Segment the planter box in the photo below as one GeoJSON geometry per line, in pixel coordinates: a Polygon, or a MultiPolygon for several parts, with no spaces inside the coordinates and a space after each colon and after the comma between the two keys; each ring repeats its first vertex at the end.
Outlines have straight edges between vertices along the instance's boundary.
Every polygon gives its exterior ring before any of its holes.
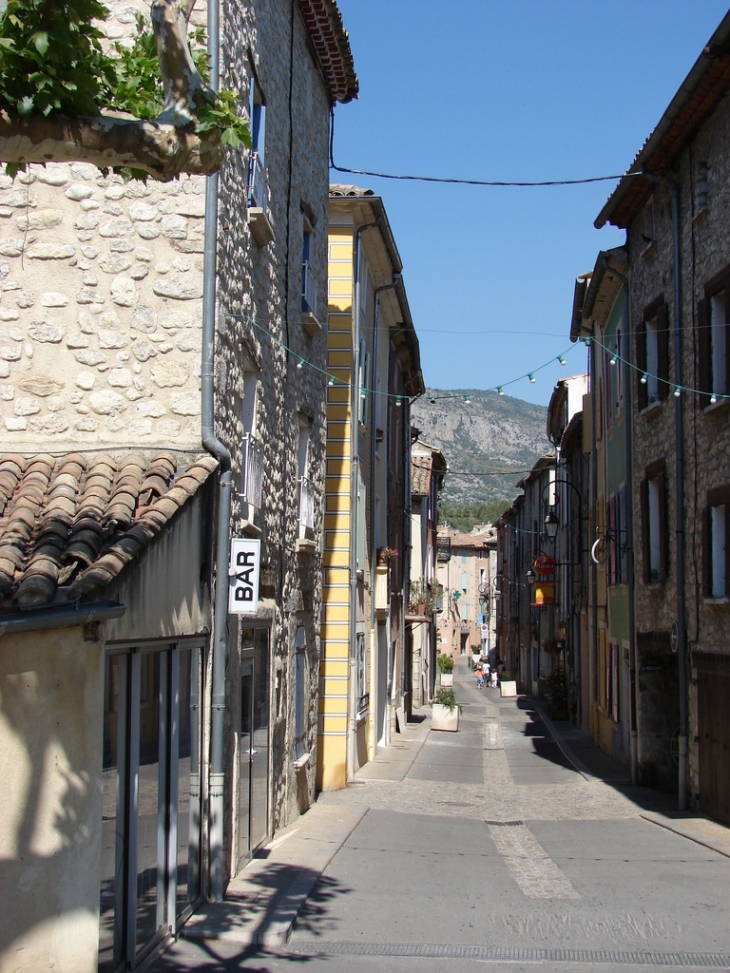
{"type": "Polygon", "coordinates": [[[442,672],[440,675],[440,685],[445,688],[449,687],[453,687],[453,672],[446,673],[442,672]]]}
{"type": "Polygon", "coordinates": [[[431,729],[436,730],[452,732],[458,731],[459,725],[459,706],[457,705],[452,709],[440,704],[434,703],[432,709],[432,720],[431,729]]]}
{"type": "Polygon", "coordinates": [[[500,687],[500,692],[502,697],[515,697],[517,694],[517,685],[516,681],[511,680],[509,681],[502,681],[500,687]]]}

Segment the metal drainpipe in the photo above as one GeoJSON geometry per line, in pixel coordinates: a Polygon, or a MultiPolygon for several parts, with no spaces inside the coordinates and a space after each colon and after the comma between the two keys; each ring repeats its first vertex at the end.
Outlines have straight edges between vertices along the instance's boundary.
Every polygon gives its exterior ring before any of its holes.
{"type": "Polygon", "coordinates": [[[354,266],[353,323],[353,344],[354,374],[351,383],[350,459],[351,465],[351,503],[350,598],[350,653],[349,666],[350,688],[349,697],[348,737],[346,751],[346,777],[349,781],[354,774],[357,719],[355,688],[356,656],[354,652],[356,644],[357,626],[356,618],[357,608],[357,552],[359,484],[359,399],[361,391],[359,383],[360,369],[360,258],[361,236],[367,230],[377,227],[382,220],[379,216],[374,222],[360,226],[356,231],[353,258],[354,266]]]}
{"type": "MultiPolygon", "coordinates": [[[[678,643],[677,650],[678,660],[679,706],[680,720],[678,740],[678,809],[683,812],[687,807],[688,757],[688,721],[685,596],[684,471],[683,395],[675,396],[675,438],[676,444],[675,485],[676,495],[675,528],[677,551],[677,579],[676,588],[678,643]]],[[[672,202],[672,227],[675,323],[674,332],[675,388],[681,391],[683,383],[682,352],[682,309],[679,188],[675,180],[667,177],[659,177],[643,169],[642,174],[647,178],[670,189],[672,202]]]]}
{"type": "MultiPolygon", "coordinates": [[[[597,565],[590,557],[592,606],[591,617],[591,630],[589,662],[589,682],[591,689],[590,711],[589,715],[591,736],[593,736],[595,717],[595,709],[598,697],[598,668],[597,664],[598,634],[598,588],[597,565]]],[[[597,429],[597,400],[595,354],[595,349],[592,345],[590,354],[591,366],[591,386],[592,408],[591,412],[592,434],[591,461],[591,506],[593,514],[594,533],[596,528],[598,476],[597,463],[597,443],[596,439],[597,429]]]]}
{"type": "MultiPolygon", "coordinates": [[[[376,514],[375,495],[375,476],[376,442],[375,435],[370,436],[370,518],[371,530],[370,575],[371,605],[370,630],[376,634],[376,640],[373,649],[374,655],[378,656],[379,647],[377,639],[378,629],[375,614],[375,596],[377,553],[375,519],[376,514]]],[[[380,295],[383,291],[394,288],[401,279],[401,273],[394,273],[392,282],[375,288],[373,353],[373,375],[377,373],[379,341],[380,295]]],[[[377,685],[379,678],[379,658],[376,666],[371,659],[371,681],[370,692],[371,700],[377,700],[377,685]]],[[[373,757],[377,750],[377,722],[374,718],[371,722],[370,747],[373,757]]],[[[387,442],[384,447],[387,455],[387,442]]],[[[388,707],[386,698],[386,713],[388,707]]]]}
{"type": "MultiPolygon", "coordinates": [[[[630,722],[630,771],[632,784],[636,785],[638,777],[638,736],[636,650],[634,580],[633,507],[631,501],[633,497],[632,412],[632,390],[629,382],[623,381],[626,392],[626,416],[625,457],[626,467],[628,507],[626,513],[627,523],[626,532],[627,554],[627,582],[629,601],[629,638],[630,722]]],[[[620,279],[624,286],[624,300],[626,311],[626,334],[632,335],[629,278],[614,268],[604,256],[603,261],[605,269],[620,279]]],[[[624,374],[627,370],[623,364],[624,374]]]]}
{"type": "MultiPolygon", "coordinates": [[[[223,901],[224,794],[224,771],[223,748],[225,706],[225,672],[227,652],[228,552],[232,486],[231,455],[214,434],[214,393],[213,368],[216,320],[216,285],[218,194],[218,172],[206,177],[204,239],[204,268],[201,382],[201,426],[202,444],[218,461],[220,466],[219,495],[216,529],[216,573],[212,654],[212,685],[209,796],[210,897],[211,901],[223,901]]],[[[216,92],[219,86],[219,0],[209,0],[207,17],[208,49],[210,68],[209,86],[216,92]]]]}

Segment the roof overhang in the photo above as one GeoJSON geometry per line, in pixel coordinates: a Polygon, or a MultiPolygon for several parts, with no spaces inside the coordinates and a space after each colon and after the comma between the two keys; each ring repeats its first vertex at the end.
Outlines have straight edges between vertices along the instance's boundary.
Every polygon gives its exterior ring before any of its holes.
{"type": "Polygon", "coordinates": [[[608,223],[624,229],[629,226],[655,185],[655,181],[642,173],[651,173],[654,177],[669,174],[676,158],[730,87],[730,11],[722,21],[642,148],[597,217],[594,224],[599,229],[608,223]]]}

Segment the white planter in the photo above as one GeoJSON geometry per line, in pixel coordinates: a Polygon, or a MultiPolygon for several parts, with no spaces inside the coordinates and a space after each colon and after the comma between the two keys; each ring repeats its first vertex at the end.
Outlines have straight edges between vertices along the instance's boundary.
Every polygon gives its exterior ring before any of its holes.
{"type": "Polygon", "coordinates": [[[453,672],[442,672],[440,675],[440,685],[445,688],[449,687],[453,687],[453,672]]]}
{"type": "Polygon", "coordinates": [[[517,694],[517,686],[516,681],[511,680],[509,681],[502,681],[500,685],[500,692],[502,697],[515,697],[517,694]]]}
{"type": "Polygon", "coordinates": [[[459,725],[459,707],[457,703],[452,710],[446,706],[440,704],[434,703],[432,709],[432,720],[431,729],[443,731],[454,732],[458,731],[459,725]]]}

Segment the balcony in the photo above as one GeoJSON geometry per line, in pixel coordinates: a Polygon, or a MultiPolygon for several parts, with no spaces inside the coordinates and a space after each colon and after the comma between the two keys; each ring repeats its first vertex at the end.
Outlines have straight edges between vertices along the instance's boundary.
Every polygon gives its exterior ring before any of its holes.
{"type": "Polygon", "coordinates": [[[269,221],[269,198],[265,167],[258,152],[252,151],[250,156],[249,169],[248,200],[248,223],[257,246],[262,247],[273,241],[274,237],[273,230],[269,221]]]}
{"type": "Polygon", "coordinates": [[[262,499],[263,467],[263,453],[261,444],[249,432],[243,436],[242,447],[242,477],[240,497],[242,501],[247,503],[256,508],[261,508],[262,499]]]}
{"type": "Polygon", "coordinates": [[[447,536],[437,536],[436,543],[437,560],[445,562],[449,561],[451,558],[451,538],[447,536]]]}

